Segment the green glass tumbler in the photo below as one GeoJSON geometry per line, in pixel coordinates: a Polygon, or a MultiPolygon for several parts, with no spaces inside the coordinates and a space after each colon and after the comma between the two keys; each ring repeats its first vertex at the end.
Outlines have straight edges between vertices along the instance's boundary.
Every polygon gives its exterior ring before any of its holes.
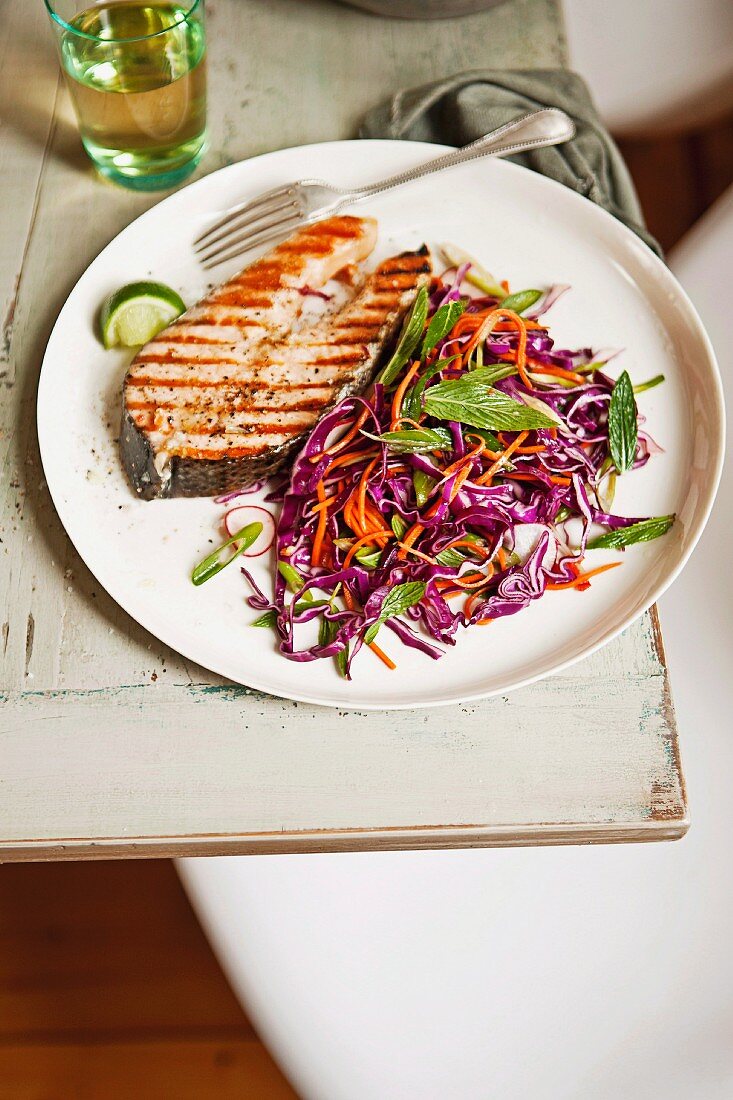
{"type": "Polygon", "coordinates": [[[79,123],[82,144],[101,175],[136,190],[154,190],[172,187],[194,170],[204,151],[206,142],[206,65],[204,0],[191,0],[181,3],[152,0],[103,0],[97,3],[76,3],[72,0],[44,0],[55,30],[61,64],[79,123]]]}

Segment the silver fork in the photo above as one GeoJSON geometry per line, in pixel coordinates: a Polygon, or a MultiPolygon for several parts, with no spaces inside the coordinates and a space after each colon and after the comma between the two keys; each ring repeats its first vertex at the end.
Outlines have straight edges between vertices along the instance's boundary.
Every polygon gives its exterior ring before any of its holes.
{"type": "Polygon", "coordinates": [[[428,175],[487,155],[504,156],[566,142],[574,136],[575,128],[571,119],[559,109],[547,108],[530,113],[499,128],[458,150],[442,155],[415,168],[372,185],[348,191],[333,187],[320,180],[303,180],[277,187],[250,201],[237,205],[195,240],[194,249],[206,269],[291,233],[297,228],[338,212],[347,206],[428,175]]]}

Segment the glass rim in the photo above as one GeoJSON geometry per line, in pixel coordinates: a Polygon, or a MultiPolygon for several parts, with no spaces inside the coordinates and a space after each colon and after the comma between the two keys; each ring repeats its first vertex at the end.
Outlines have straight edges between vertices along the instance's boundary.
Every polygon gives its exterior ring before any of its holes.
{"type": "MultiPolygon", "coordinates": [[[[189,18],[199,7],[203,7],[204,0],[192,0],[187,10],[183,13],[182,17],[168,27],[155,31],[150,34],[118,38],[104,38],[84,31],[74,26],[66,20],[55,10],[53,0],[44,0],[47,11],[52,20],[67,31],[85,39],[102,44],[108,44],[145,41],[169,33],[189,20],[189,18]]],[[[155,6],[155,0],[151,0],[151,6],[155,6]]],[[[93,2],[90,7],[96,6],[93,2]]]]}

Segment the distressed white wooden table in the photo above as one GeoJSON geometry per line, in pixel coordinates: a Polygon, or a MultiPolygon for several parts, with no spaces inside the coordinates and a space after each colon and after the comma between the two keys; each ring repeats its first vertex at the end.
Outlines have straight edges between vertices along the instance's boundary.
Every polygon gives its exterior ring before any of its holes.
{"type": "MultiPolygon", "coordinates": [[[[295,704],[225,683],[162,647],[124,614],[88,574],[63,532],[46,491],[35,436],[35,394],[41,357],[53,322],[68,293],[91,259],[121,228],[156,200],[98,182],[81,151],[40,1],[6,0],[0,34],[0,133],[3,215],[0,219],[1,376],[2,541],[0,545],[3,671],[0,716],[0,860],[670,839],[685,833],[687,814],[672,706],[656,617],[651,612],[606,649],[564,674],[508,696],[451,709],[356,715],[295,704]]],[[[516,0],[484,14],[446,23],[391,22],[317,0],[209,0],[211,148],[201,172],[281,146],[352,136],[365,110],[395,89],[463,69],[488,65],[526,67],[563,64],[562,28],[554,0],[516,0]]]]}

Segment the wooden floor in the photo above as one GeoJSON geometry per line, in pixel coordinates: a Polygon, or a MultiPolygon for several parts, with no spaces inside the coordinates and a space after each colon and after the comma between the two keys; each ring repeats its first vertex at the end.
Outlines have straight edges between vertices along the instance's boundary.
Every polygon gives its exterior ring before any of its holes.
{"type": "MultiPolygon", "coordinates": [[[[282,1100],[296,1096],[262,1046],[224,979],[168,862],[107,863],[10,866],[0,868],[0,1100],[230,1100],[282,1100]]],[[[690,136],[623,143],[622,149],[636,181],[650,228],[668,250],[733,180],[733,119],[690,136]]]]}
{"type": "Polygon", "coordinates": [[[12,865],[0,868],[0,1100],[246,1100],[288,1100],[296,1096],[258,1039],[218,967],[169,861],[12,865]]]}
{"type": "Polygon", "coordinates": [[[655,140],[627,140],[619,143],[636,185],[649,228],[665,250],[669,250],[712,204],[733,182],[733,117],[687,135],[667,135],[655,140]]]}

